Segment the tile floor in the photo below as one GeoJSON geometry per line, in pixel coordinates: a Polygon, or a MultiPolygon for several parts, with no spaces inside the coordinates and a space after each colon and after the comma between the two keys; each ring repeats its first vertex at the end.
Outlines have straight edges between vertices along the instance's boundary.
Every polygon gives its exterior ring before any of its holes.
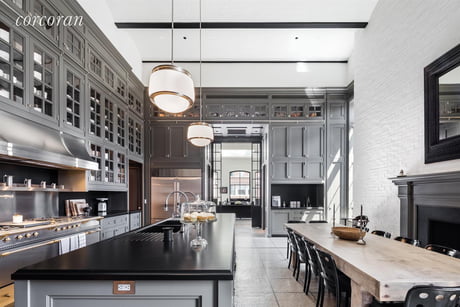
{"type": "MultiPolygon", "coordinates": [[[[302,270],[298,282],[292,275],[292,270],[287,269],[286,248],[286,238],[282,237],[275,237],[269,238],[265,236],[265,232],[257,228],[252,228],[250,220],[237,220],[235,233],[236,255],[237,266],[234,284],[235,288],[234,307],[253,307],[257,306],[264,307],[278,307],[315,306],[316,302],[317,280],[313,279],[311,283],[311,291],[308,296],[303,293],[303,283],[304,273],[302,270]]],[[[333,306],[331,299],[326,297],[324,306],[333,306]]]]}

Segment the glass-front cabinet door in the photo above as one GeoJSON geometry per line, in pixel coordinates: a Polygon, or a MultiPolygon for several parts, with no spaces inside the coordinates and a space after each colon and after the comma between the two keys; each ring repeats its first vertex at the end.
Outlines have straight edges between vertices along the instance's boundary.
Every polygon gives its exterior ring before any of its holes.
{"type": "Polygon", "coordinates": [[[83,106],[82,102],[83,96],[82,92],[83,88],[83,76],[82,76],[69,68],[65,68],[65,73],[66,80],[65,87],[65,99],[66,103],[65,112],[65,123],[69,126],[81,130],[83,126],[83,121],[82,117],[83,113],[83,106]]]}
{"type": "Polygon", "coordinates": [[[98,163],[98,170],[91,170],[89,180],[92,182],[102,182],[102,150],[101,146],[95,144],[91,144],[90,146],[91,150],[91,155],[94,161],[98,163]]]}
{"type": "Polygon", "coordinates": [[[24,36],[14,31],[7,25],[0,20],[0,98],[20,105],[24,104],[25,80],[25,70],[24,72],[25,64],[25,41],[24,36]]]}
{"type": "Polygon", "coordinates": [[[90,86],[89,91],[89,134],[94,137],[101,138],[103,129],[102,128],[103,123],[102,122],[103,110],[101,94],[101,91],[94,87],[95,86],[90,86]]]}
{"type": "Polygon", "coordinates": [[[33,100],[32,109],[36,112],[51,118],[56,118],[56,96],[57,92],[56,81],[56,57],[51,53],[36,43],[33,43],[32,49],[33,61],[32,77],[33,81],[33,100]]]}
{"type": "Polygon", "coordinates": [[[113,143],[114,141],[114,104],[111,99],[107,98],[105,98],[104,107],[104,136],[106,141],[113,143]]]}

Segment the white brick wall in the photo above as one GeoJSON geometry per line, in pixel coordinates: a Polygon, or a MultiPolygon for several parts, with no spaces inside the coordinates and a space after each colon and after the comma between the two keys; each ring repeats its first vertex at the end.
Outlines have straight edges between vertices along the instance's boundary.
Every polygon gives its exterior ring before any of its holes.
{"type": "Polygon", "coordinates": [[[365,213],[370,217],[370,229],[380,229],[391,231],[395,237],[399,232],[399,200],[397,196],[397,189],[388,178],[396,176],[401,168],[408,174],[416,174],[442,172],[460,170],[460,160],[429,164],[424,165],[424,83],[423,68],[441,55],[460,43],[460,0],[379,0],[368,26],[363,32],[359,39],[350,61],[351,76],[353,76],[355,89],[354,158],[353,193],[354,215],[359,214],[359,205],[363,204],[365,213]]]}

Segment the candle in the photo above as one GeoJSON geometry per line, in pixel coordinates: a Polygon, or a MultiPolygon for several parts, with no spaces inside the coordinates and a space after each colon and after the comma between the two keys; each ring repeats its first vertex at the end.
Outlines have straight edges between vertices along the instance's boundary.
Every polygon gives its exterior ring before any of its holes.
{"type": "Polygon", "coordinates": [[[19,214],[15,214],[14,216],[13,214],[13,223],[14,223],[18,224],[23,222],[23,216],[19,214]]]}
{"type": "Polygon", "coordinates": [[[361,205],[361,207],[360,214],[362,220],[363,210],[363,205],[361,205]]]}
{"type": "Polygon", "coordinates": [[[333,205],[333,227],[335,227],[335,202],[333,205]]]}

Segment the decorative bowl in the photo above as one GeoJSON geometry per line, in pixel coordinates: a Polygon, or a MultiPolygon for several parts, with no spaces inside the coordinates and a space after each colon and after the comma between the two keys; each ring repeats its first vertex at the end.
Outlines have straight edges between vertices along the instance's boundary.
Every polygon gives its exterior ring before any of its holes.
{"type": "Polygon", "coordinates": [[[349,227],[332,227],[332,232],[341,239],[353,241],[357,241],[361,238],[365,236],[366,232],[364,231],[360,231],[360,229],[359,228],[349,227]]]}

